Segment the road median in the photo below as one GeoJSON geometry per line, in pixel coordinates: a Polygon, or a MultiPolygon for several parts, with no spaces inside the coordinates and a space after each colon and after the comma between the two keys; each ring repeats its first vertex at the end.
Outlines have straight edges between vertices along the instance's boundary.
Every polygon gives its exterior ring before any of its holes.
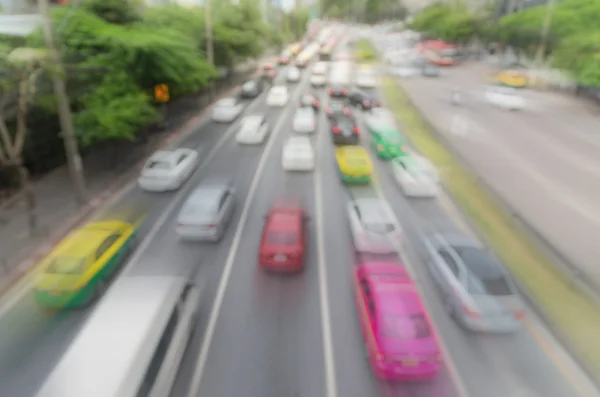
{"type": "Polygon", "coordinates": [[[476,174],[466,167],[461,158],[432,126],[413,103],[400,84],[393,77],[381,77],[382,92],[386,103],[398,119],[405,135],[416,149],[434,163],[438,169],[446,189],[479,234],[496,253],[513,275],[524,293],[556,336],[562,341],[593,379],[600,378],[600,339],[597,334],[600,327],[600,311],[591,298],[576,287],[572,281],[555,266],[549,256],[537,246],[522,228],[510,215],[506,208],[494,198],[494,194],[486,189],[476,174]]]}

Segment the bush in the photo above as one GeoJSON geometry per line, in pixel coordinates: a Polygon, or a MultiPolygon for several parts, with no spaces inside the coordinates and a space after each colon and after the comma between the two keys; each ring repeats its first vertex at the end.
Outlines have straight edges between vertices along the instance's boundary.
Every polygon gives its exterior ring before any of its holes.
{"type": "Polygon", "coordinates": [[[375,50],[371,44],[368,40],[363,39],[358,41],[355,43],[354,54],[356,60],[360,62],[366,62],[373,61],[377,59],[377,54],[375,50]]]}

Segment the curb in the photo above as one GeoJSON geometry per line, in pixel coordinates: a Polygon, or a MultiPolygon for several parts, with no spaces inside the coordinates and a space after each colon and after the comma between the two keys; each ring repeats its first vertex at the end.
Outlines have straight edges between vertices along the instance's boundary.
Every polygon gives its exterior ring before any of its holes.
{"type": "MultiPolygon", "coordinates": [[[[120,191],[132,180],[132,176],[138,172],[151,154],[145,156],[117,179],[117,181],[94,197],[82,208],[58,227],[58,231],[43,242],[5,276],[0,284],[0,298],[14,286],[18,282],[44,257],[74,229],[80,225],[120,191]]],[[[196,131],[195,125],[201,121],[220,98],[231,95],[240,88],[239,84],[217,95],[212,103],[205,107],[197,114],[188,119],[185,123],[151,148],[151,152],[167,147],[180,141],[196,131]]],[[[19,198],[21,194],[17,194],[14,199],[19,198]]]]}

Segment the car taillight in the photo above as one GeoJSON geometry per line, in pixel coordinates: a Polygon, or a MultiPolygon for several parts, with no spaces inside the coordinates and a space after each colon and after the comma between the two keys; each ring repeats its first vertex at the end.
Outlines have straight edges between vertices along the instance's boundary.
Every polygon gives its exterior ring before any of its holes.
{"type": "Polygon", "coordinates": [[[369,106],[370,102],[369,100],[364,100],[363,102],[364,106],[369,106]]]}
{"type": "Polygon", "coordinates": [[[344,108],[343,111],[344,114],[347,115],[350,113],[350,112],[348,108],[344,108]]]}
{"type": "Polygon", "coordinates": [[[339,134],[341,132],[340,128],[336,126],[336,128],[335,126],[332,130],[334,134],[339,134]]]}
{"type": "Polygon", "coordinates": [[[342,95],[347,95],[347,90],[346,89],[342,89],[341,92],[342,95]]]}
{"type": "Polygon", "coordinates": [[[275,75],[275,71],[270,71],[269,74],[271,77],[275,75]]]}
{"type": "Polygon", "coordinates": [[[215,228],[216,226],[216,224],[208,224],[204,226],[207,226],[205,227],[210,229],[212,228],[215,228]]]}
{"type": "Polygon", "coordinates": [[[334,94],[334,90],[333,89],[329,89],[329,91],[328,89],[329,95],[333,95],[334,94]]]}
{"type": "Polygon", "coordinates": [[[359,127],[355,127],[353,130],[355,134],[360,134],[360,132],[358,128],[359,127]]]}
{"type": "Polygon", "coordinates": [[[522,319],[526,316],[525,315],[524,311],[520,310],[518,310],[514,312],[514,317],[517,319],[522,319]]]}
{"type": "Polygon", "coordinates": [[[463,305],[462,309],[464,310],[462,311],[470,317],[480,317],[480,314],[474,310],[464,305],[463,305]]]}
{"type": "Polygon", "coordinates": [[[313,105],[317,107],[319,107],[320,104],[319,101],[314,101],[313,105]]]}

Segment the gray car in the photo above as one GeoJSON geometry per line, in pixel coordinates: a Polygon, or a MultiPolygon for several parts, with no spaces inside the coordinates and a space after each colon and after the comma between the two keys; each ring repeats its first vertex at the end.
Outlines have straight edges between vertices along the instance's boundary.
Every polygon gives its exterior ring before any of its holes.
{"type": "Polygon", "coordinates": [[[468,237],[457,233],[432,233],[425,241],[431,257],[428,266],[435,282],[442,293],[445,305],[449,313],[460,325],[473,331],[486,332],[512,332],[519,329],[523,315],[523,306],[512,280],[499,262],[490,251],[479,243],[468,237]]]}
{"type": "Polygon", "coordinates": [[[427,64],[422,67],[422,75],[426,77],[439,77],[440,75],[440,69],[435,65],[429,64],[427,64]]]}
{"type": "Polygon", "coordinates": [[[181,209],[177,219],[177,226],[176,231],[181,239],[198,240],[219,241],[224,234],[232,218],[236,202],[234,188],[226,184],[216,184],[197,187],[189,196],[181,209]]]}

